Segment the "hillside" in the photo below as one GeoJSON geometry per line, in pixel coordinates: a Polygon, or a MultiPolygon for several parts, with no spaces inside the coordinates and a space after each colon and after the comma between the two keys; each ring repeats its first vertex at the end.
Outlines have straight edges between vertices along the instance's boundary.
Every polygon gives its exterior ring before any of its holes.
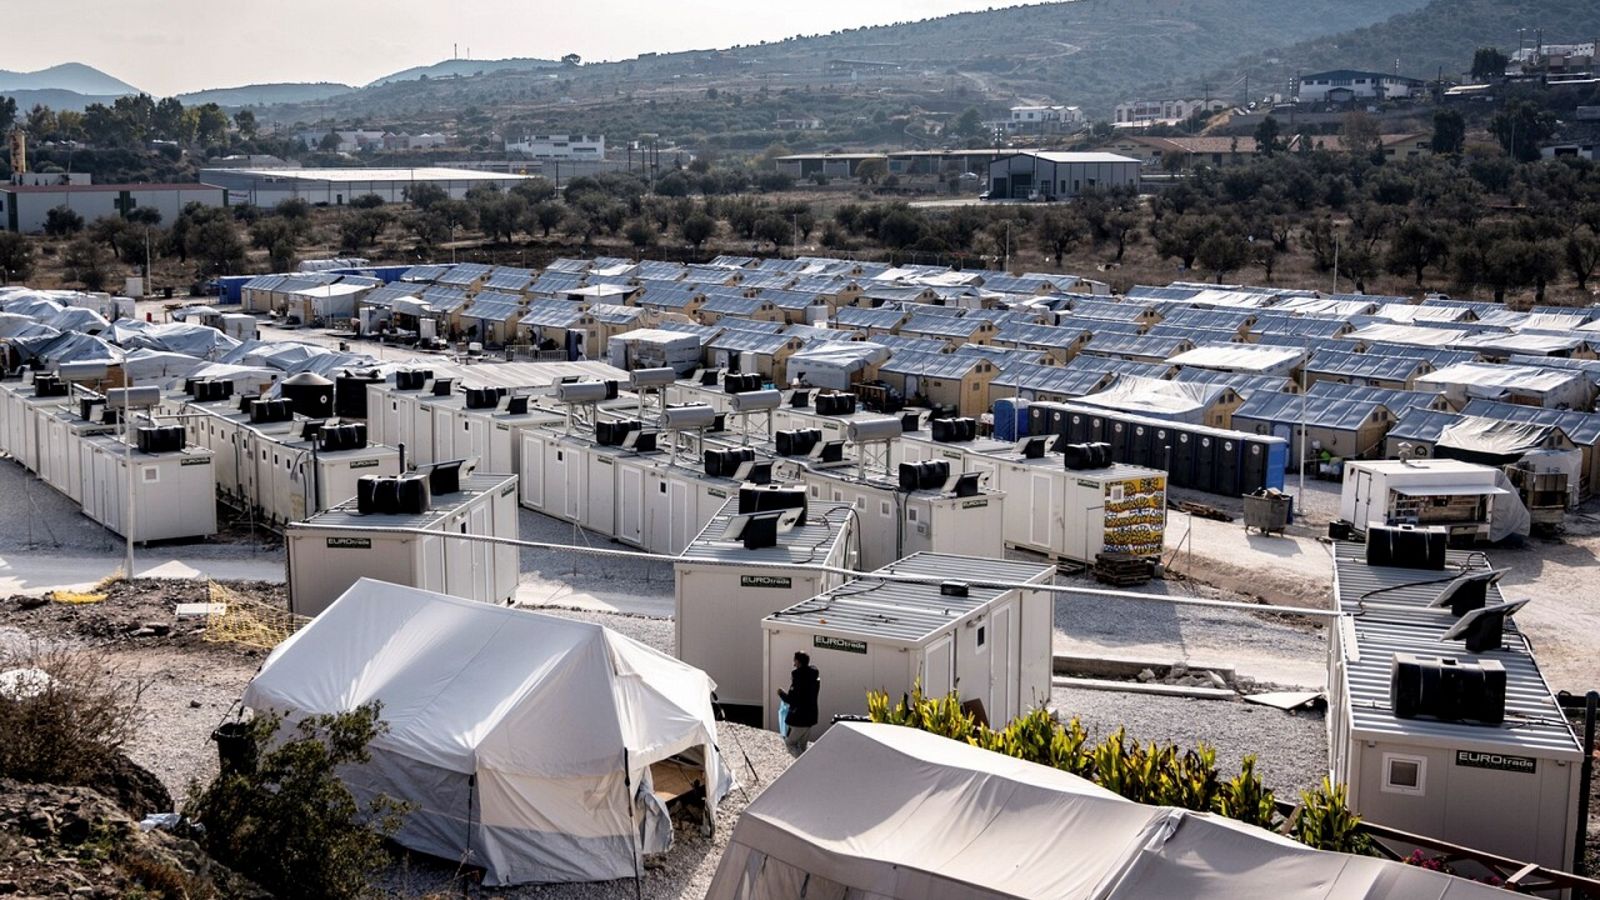
{"type": "Polygon", "coordinates": [[[451,59],[430,65],[412,67],[374,80],[366,86],[378,86],[397,82],[414,81],[426,78],[470,77],[505,71],[531,71],[562,66],[558,61],[530,58],[511,58],[498,60],[451,59]]]}
{"type": "Polygon", "coordinates": [[[67,91],[84,95],[118,96],[138,93],[138,89],[93,67],[78,63],[67,63],[32,72],[20,72],[0,70],[0,92],[9,95],[14,92],[50,90],[67,91]]]}
{"type": "Polygon", "coordinates": [[[327,82],[312,83],[275,83],[246,85],[237,87],[212,89],[176,95],[186,106],[212,103],[225,107],[260,106],[287,103],[312,103],[355,90],[351,85],[327,82]]]}
{"type": "MultiPolygon", "coordinates": [[[[419,70],[408,70],[315,108],[282,110],[279,117],[449,116],[470,106],[536,120],[540,111],[562,114],[608,106],[634,107],[639,97],[699,96],[709,87],[746,93],[756,90],[896,91],[925,108],[980,104],[992,110],[1018,101],[1043,100],[1074,104],[1100,116],[1150,81],[1178,79],[1226,65],[1244,54],[1365,26],[1420,6],[1427,0],[1079,0],[952,15],[923,21],[856,29],[723,50],[648,54],[632,60],[535,71],[504,69],[470,77],[396,81],[419,70]]],[[[479,61],[451,61],[454,72],[492,65],[479,61]]],[[[640,129],[656,130],[641,112],[640,129]]]]}
{"type": "Polygon", "coordinates": [[[57,111],[69,111],[82,112],[88,105],[96,103],[111,105],[120,95],[87,95],[68,90],[56,89],[41,89],[39,90],[0,90],[0,96],[6,96],[14,99],[19,110],[26,111],[37,105],[42,105],[57,111]]]}
{"type": "MultiPolygon", "coordinates": [[[[1592,41],[1600,31],[1600,4],[1592,0],[1433,0],[1425,6],[1377,24],[1306,40],[1272,51],[1247,55],[1198,79],[1177,82],[1191,88],[1208,81],[1216,95],[1227,96],[1240,92],[1248,75],[1252,95],[1259,97],[1270,91],[1285,91],[1295,74],[1340,68],[1394,71],[1398,59],[1400,74],[1418,78],[1457,77],[1469,68],[1475,48],[1494,45],[1509,53],[1514,48],[1518,26],[1539,27],[1548,42],[1592,41]]],[[[1156,83],[1147,90],[1158,90],[1168,86],[1156,83]]]]}

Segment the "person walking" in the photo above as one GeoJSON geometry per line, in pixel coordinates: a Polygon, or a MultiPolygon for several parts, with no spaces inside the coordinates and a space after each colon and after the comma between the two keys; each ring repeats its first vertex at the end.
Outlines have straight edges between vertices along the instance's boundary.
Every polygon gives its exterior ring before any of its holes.
{"type": "Polygon", "coordinates": [[[818,721],[818,696],[820,688],[820,676],[817,669],[810,665],[809,655],[804,652],[795,652],[790,686],[787,691],[779,689],[778,696],[789,707],[783,724],[787,727],[785,741],[791,753],[797,756],[803,753],[809,743],[811,731],[818,721]]]}

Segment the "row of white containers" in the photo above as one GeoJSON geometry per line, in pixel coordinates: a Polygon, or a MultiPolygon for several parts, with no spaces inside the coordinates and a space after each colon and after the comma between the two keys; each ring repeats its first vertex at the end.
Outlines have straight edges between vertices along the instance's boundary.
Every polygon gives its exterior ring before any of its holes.
{"type": "MultiPolygon", "coordinates": [[[[93,406],[95,419],[84,419],[76,396],[37,396],[32,379],[0,381],[0,449],[80,507],[86,516],[126,538],[127,510],[131,487],[133,540],[140,542],[200,538],[217,532],[213,455],[205,448],[190,446],[174,452],[143,453],[121,440],[120,426],[106,424],[98,418],[102,405],[93,406]]],[[[140,421],[134,417],[132,427],[136,429],[140,421]]]]}
{"type": "Polygon", "coordinates": [[[369,442],[365,447],[329,452],[314,450],[314,441],[303,437],[308,418],[296,415],[292,421],[252,423],[250,413],[241,411],[239,396],[203,403],[185,394],[174,394],[163,403],[168,412],[184,425],[190,442],[213,452],[218,490],[233,504],[254,512],[265,523],[279,525],[299,520],[355,497],[359,478],[366,475],[390,475],[399,473],[399,453],[394,449],[369,442]]]}
{"type": "MultiPolygon", "coordinates": [[[[807,485],[813,500],[852,503],[863,518],[863,563],[877,567],[917,551],[1001,554],[1006,546],[1025,549],[1088,563],[1104,550],[1151,557],[1160,553],[1165,530],[1166,473],[1128,465],[1085,471],[1065,470],[1059,453],[1028,459],[1012,445],[985,440],[963,443],[935,443],[925,427],[867,450],[868,465],[828,467],[780,460],[778,478],[807,485]],[[900,462],[945,458],[955,473],[979,473],[985,487],[980,497],[955,498],[926,491],[906,496],[891,481],[900,462]]],[[[408,460],[478,457],[488,470],[519,473],[523,505],[652,552],[677,554],[717,511],[735,483],[703,474],[697,447],[675,457],[665,452],[641,454],[594,444],[592,426],[568,427],[566,410],[531,405],[526,413],[511,414],[504,400],[491,409],[468,409],[461,393],[434,395],[431,383],[420,391],[399,391],[391,384],[369,385],[368,422],[375,441],[405,445],[408,460]]],[[[786,403],[771,414],[727,415],[725,432],[708,436],[708,447],[753,446],[764,459],[774,459],[771,430],[819,427],[827,440],[845,440],[851,424],[877,415],[822,416],[812,407],[797,410],[786,403]]],[[[718,391],[701,391],[679,384],[667,396],[727,408],[718,391]]],[[[625,398],[600,405],[601,418],[633,418],[638,401],[625,398]]],[[[849,458],[861,457],[862,449],[851,447],[849,458]]]]}

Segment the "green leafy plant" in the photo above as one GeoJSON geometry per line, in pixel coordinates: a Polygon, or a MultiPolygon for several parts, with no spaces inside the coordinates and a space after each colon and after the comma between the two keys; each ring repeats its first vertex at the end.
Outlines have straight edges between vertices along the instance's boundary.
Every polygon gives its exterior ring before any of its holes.
{"type": "Polygon", "coordinates": [[[369,742],[387,729],[379,717],[380,705],[374,702],[342,714],[307,717],[280,736],[281,717],[259,716],[248,729],[257,762],[227,768],[205,787],[193,786],[186,814],[205,826],[200,839],[208,852],[280,896],[342,900],[370,896],[371,875],[387,863],[382,842],[398,829],[408,806],[381,795],[361,804],[336,774],[341,767],[370,762],[369,742]]]}
{"type": "MultiPolygon", "coordinates": [[[[1076,774],[1134,802],[1215,813],[1263,828],[1272,828],[1277,820],[1274,794],[1256,772],[1257,757],[1245,756],[1238,774],[1224,781],[1217,767],[1215,749],[1205,744],[1183,751],[1171,744],[1142,744],[1120,728],[1097,743],[1090,743],[1085,728],[1076,717],[1063,724],[1048,708],[1035,708],[1013,719],[1005,728],[995,729],[979,724],[962,709],[959,696],[953,692],[943,697],[926,697],[919,686],[895,703],[884,692],[868,694],[868,715],[872,722],[915,728],[963,741],[980,748],[1076,774]]],[[[1349,811],[1345,786],[1332,786],[1326,778],[1319,789],[1301,794],[1302,809],[1291,831],[1295,838],[1318,849],[1365,853],[1370,841],[1358,831],[1360,818],[1349,811]]]]}
{"type": "Polygon", "coordinates": [[[1357,830],[1362,819],[1348,809],[1346,785],[1333,783],[1325,776],[1319,788],[1301,792],[1301,807],[1292,832],[1295,839],[1315,849],[1359,854],[1367,852],[1371,840],[1357,830]]]}

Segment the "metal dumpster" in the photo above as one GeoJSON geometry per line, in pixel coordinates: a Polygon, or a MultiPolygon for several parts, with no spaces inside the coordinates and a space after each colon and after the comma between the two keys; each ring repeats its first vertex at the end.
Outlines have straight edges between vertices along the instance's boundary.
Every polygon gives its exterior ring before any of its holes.
{"type": "Polygon", "coordinates": [[[1252,528],[1263,534],[1276,532],[1281,534],[1288,523],[1292,506],[1292,497],[1287,494],[1268,489],[1260,490],[1244,496],[1244,522],[1247,533],[1252,528]]]}

